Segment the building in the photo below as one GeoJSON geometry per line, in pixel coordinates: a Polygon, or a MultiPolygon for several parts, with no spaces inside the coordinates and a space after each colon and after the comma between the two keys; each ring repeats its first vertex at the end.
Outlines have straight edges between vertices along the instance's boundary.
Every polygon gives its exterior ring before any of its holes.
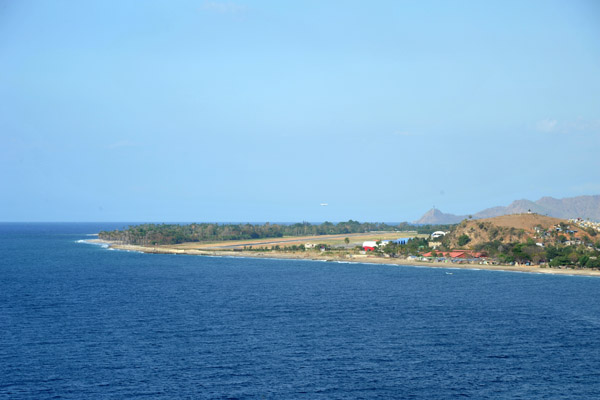
{"type": "Polygon", "coordinates": [[[365,251],[371,251],[375,250],[375,248],[379,247],[383,247],[390,243],[392,243],[404,245],[412,238],[408,237],[404,238],[401,238],[393,240],[385,240],[379,241],[379,246],[376,241],[365,241],[362,246],[365,251]]]}
{"type": "MultiPolygon", "coordinates": [[[[487,257],[484,253],[480,252],[474,252],[463,250],[455,250],[453,251],[441,252],[436,252],[436,257],[467,259],[487,257]]],[[[430,252],[424,253],[422,257],[433,257],[433,253],[431,250],[430,252]]]]}
{"type": "Polygon", "coordinates": [[[375,241],[365,241],[362,246],[365,251],[374,251],[377,246],[378,248],[377,242],[375,241]]]}
{"type": "Polygon", "coordinates": [[[394,243],[404,245],[408,243],[408,241],[412,239],[413,238],[407,237],[403,238],[399,238],[392,241],[394,243]]]}

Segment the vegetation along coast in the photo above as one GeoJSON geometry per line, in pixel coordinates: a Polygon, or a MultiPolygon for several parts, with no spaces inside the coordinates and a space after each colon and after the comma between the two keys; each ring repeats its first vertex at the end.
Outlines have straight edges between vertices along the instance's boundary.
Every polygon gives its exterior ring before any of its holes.
{"type": "Polygon", "coordinates": [[[565,220],[531,213],[524,213],[477,220],[466,219],[455,225],[413,225],[405,223],[394,225],[378,223],[361,223],[351,220],[347,222],[315,224],[303,223],[287,225],[279,224],[146,224],[134,226],[119,231],[101,232],[95,242],[104,243],[115,249],[158,254],[184,254],[191,255],[296,259],[451,268],[478,269],[593,276],[600,276],[600,228],[578,219],[565,220]]]}

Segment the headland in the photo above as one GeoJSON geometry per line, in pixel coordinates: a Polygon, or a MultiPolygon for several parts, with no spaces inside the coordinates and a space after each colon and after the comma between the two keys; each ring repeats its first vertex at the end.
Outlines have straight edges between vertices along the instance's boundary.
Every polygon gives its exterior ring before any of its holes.
{"type": "MultiPolygon", "coordinates": [[[[118,250],[131,251],[152,254],[194,255],[201,256],[224,257],[260,258],[271,259],[289,259],[368,264],[382,264],[412,266],[435,268],[460,269],[472,269],[503,271],[530,273],[587,276],[600,276],[600,271],[593,269],[542,266],[538,265],[525,265],[517,264],[513,265],[493,263],[488,261],[438,260],[415,257],[387,257],[374,254],[363,254],[351,252],[330,252],[317,250],[313,251],[249,250],[230,248],[206,247],[200,246],[196,243],[187,243],[176,245],[166,245],[146,246],[125,244],[99,239],[86,240],[91,243],[101,243],[118,250]]],[[[230,244],[223,244],[223,246],[230,246],[230,244]]]]}
{"type": "Polygon", "coordinates": [[[317,260],[324,261],[423,266],[430,267],[499,270],[537,273],[600,276],[600,226],[581,219],[564,220],[528,212],[478,220],[466,219],[455,225],[410,225],[406,223],[391,225],[380,223],[361,223],[351,220],[335,224],[326,222],[317,226],[309,223],[286,224],[214,224],[208,223],[183,225],[147,224],[132,226],[124,230],[99,233],[99,240],[113,248],[146,253],[317,260]]]}

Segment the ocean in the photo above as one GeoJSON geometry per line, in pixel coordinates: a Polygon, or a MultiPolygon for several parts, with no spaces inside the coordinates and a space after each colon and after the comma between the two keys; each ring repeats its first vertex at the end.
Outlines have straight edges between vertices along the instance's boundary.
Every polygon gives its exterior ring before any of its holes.
{"type": "Polygon", "coordinates": [[[600,279],[592,277],[559,276],[493,271],[444,269],[289,260],[228,258],[175,255],[152,255],[112,250],[81,242],[100,230],[118,228],[129,224],[12,224],[0,223],[0,399],[372,399],[438,399],[461,398],[488,399],[600,399],[600,279]]]}

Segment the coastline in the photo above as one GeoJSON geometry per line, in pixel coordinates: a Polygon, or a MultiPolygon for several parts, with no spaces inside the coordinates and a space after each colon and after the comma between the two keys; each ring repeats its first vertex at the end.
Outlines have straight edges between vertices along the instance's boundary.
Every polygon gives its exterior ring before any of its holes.
{"type": "Polygon", "coordinates": [[[183,249],[170,246],[151,246],[125,245],[100,239],[89,239],[84,242],[107,245],[111,249],[139,252],[149,254],[172,254],[226,257],[258,258],[269,259],[288,259],[353,263],[398,265],[452,269],[471,269],[530,273],[560,275],[585,276],[600,277],[600,270],[556,268],[533,266],[496,265],[472,263],[435,262],[393,258],[377,257],[370,255],[345,254],[344,256],[326,255],[310,252],[244,251],[197,249],[183,249]]]}

